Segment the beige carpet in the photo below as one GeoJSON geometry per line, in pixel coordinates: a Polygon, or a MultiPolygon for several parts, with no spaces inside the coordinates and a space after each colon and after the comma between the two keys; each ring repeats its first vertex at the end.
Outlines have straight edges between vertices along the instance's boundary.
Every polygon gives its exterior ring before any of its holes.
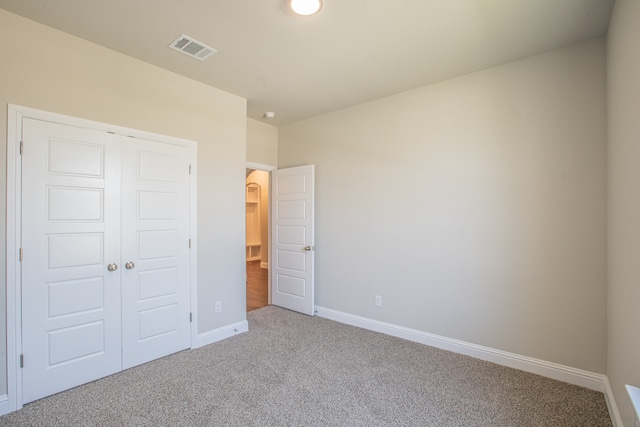
{"type": "Polygon", "coordinates": [[[268,307],[248,313],[250,332],[199,349],[185,351],[29,404],[19,411],[0,418],[0,425],[25,426],[427,426],[612,426],[603,394],[520,371],[319,318],[312,318],[275,307],[268,307]]]}

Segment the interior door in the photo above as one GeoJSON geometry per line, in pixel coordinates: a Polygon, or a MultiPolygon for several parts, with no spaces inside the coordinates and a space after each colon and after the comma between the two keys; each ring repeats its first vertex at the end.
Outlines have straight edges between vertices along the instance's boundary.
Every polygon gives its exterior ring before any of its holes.
{"type": "Polygon", "coordinates": [[[302,166],[272,171],[272,214],[271,218],[272,236],[272,265],[271,271],[272,289],[272,304],[308,315],[314,315],[314,165],[302,166]]]}
{"type": "Polygon", "coordinates": [[[22,237],[24,254],[22,262],[22,339],[24,360],[23,377],[23,403],[29,402],[119,371],[121,367],[121,347],[120,284],[119,271],[108,271],[108,264],[117,263],[120,258],[119,228],[120,224],[120,145],[113,140],[119,137],[108,133],[24,118],[23,125],[24,152],[22,159],[23,224],[22,237]]]}
{"type": "Polygon", "coordinates": [[[123,161],[122,220],[122,289],[123,333],[123,369],[128,368],[188,348],[190,344],[190,329],[189,225],[190,201],[189,148],[136,138],[128,139],[123,144],[123,161]]]}

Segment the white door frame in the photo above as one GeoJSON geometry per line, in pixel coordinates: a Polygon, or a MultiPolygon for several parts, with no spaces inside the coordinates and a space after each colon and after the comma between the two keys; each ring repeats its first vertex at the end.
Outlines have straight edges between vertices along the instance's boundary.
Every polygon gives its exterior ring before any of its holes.
{"type": "Polygon", "coordinates": [[[6,273],[7,299],[6,303],[7,325],[7,395],[5,400],[0,395],[0,415],[22,408],[22,374],[19,365],[22,348],[21,329],[21,298],[20,285],[21,281],[19,251],[21,244],[22,215],[21,206],[21,177],[20,140],[23,117],[104,131],[132,137],[138,137],[173,144],[190,147],[191,178],[190,189],[191,193],[190,212],[191,257],[190,262],[190,300],[193,317],[190,334],[192,348],[196,341],[197,335],[197,215],[197,143],[194,141],[166,136],[45,111],[9,104],[8,109],[7,144],[7,189],[6,210],[7,214],[6,235],[6,273]]]}
{"type": "MultiPolygon", "coordinates": [[[[270,186],[271,178],[271,172],[278,169],[277,166],[263,164],[251,162],[246,162],[246,168],[268,172],[269,176],[268,201],[268,216],[269,220],[267,221],[268,233],[268,249],[269,269],[271,269],[271,264],[272,260],[271,255],[271,243],[272,239],[271,220],[270,220],[272,212],[271,211],[271,184],[270,186]]],[[[271,280],[271,276],[272,275],[268,274],[268,304],[270,305],[272,302],[271,286],[272,286],[271,280]]]]}

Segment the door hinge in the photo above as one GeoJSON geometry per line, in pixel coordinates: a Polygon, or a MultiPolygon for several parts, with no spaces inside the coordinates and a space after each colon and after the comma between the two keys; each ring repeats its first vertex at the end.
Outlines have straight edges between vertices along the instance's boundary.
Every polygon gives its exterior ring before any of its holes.
{"type": "Polygon", "coordinates": [[[20,155],[23,155],[24,151],[24,145],[23,141],[20,141],[20,145],[19,152],[20,150],[20,155]]]}
{"type": "Polygon", "coordinates": [[[189,175],[191,175],[192,167],[193,166],[189,165],[189,175]]]}
{"type": "Polygon", "coordinates": [[[24,356],[25,355],[21,354],[19,359],[20,367],[21,368],[25,367],[24,366],[24,356]]]}
{"type": "Polygon", "coordinates": [[[190,238],[189,240],[189,248],[190,250],[192,246],[192,242],[190,238]]]}
{"type": "Polygon", "coordinates": [[[19,251],[19,261],[22,262],[23,260],[23,252],[24,254],[23,248],[20,248],[19,251]]]}
{"type": "Polygon", "coordinates": [[[190,313],[190,319],[189,319],[191,323],[193,321],[193,317],[191,311],[190,313]]]}

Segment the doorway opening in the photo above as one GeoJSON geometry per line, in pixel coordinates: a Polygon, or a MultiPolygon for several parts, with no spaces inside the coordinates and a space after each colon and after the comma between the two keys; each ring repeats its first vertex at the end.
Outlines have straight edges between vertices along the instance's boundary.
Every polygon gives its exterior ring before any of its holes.
{"type": "Polygon", "coordinates": [[[270,172],[251,167],[246,168],[246,190],[245,194],[246,202],[246,306],[247,312],[267,306],[270,302],[269,293],[269,240],[270,236],[269,229],[269,192],[270,172]]]}

